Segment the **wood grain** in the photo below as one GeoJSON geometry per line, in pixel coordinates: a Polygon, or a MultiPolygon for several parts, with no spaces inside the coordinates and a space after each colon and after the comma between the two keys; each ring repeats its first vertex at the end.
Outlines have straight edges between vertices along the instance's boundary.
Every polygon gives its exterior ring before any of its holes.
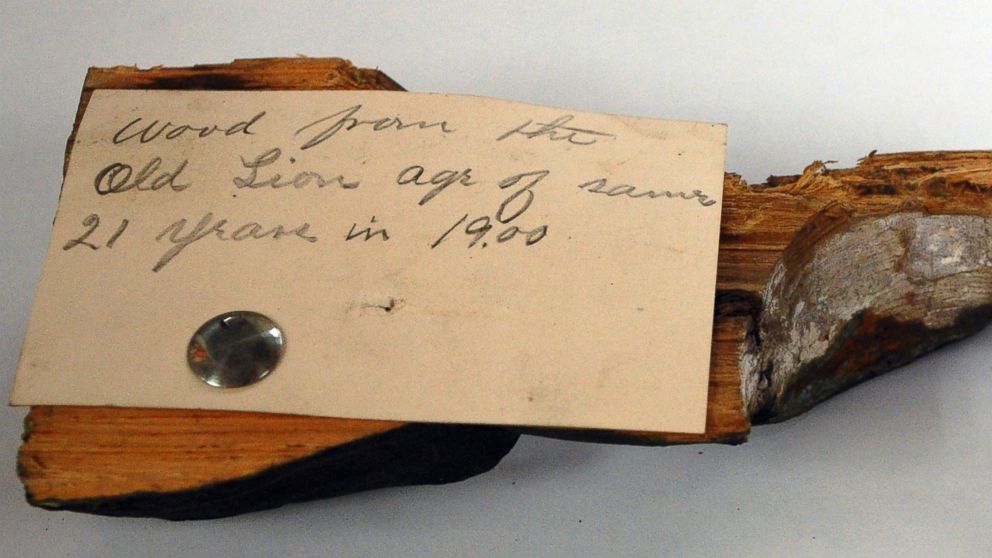
{"type": "Polygon", "coordinates": [[[58,500],[68,493],[76,500],[106,496],[107,486],[113,486],[117,495],[152,490],[162,492],[186,490],[235,478],[245,477],[281,464],[317,453],[325,449],[399,429],[405,424],[396,422],[331,419],[316,420],[310,417],[215,411],[179,412],[168,410],[92,407],[49,406],[32,408],[25,427],[30,436],[22,455],[22,479],[32,487],[32,497],[39,501],[58,500]]]}
{"type": "MultiPolygon", "coordinates": [[[[843,390],[981,328],[992,319],[992,275],[985,245],[992,227],[992,151],[870,154],[856,168],[835,170],[817,161],[796,175],[769,178],[766,184],[751,186],[732,173],[725,180],[707,425],[705,434],[495,428],[334,419],[246,413],[112,408],[36,407],[29,413],[17,465],[30,503],[52,509],[69,509],[114,515],[142,515],[179,519],[214,517],[384,486],[453,481],[490,469],[510,450],[520,432],[592,441],[662,445],[680,443],[741,443],[754,423],[786,419],[843,390]],[[848,262],[850,273],[832,273],[836,261],[848,262]]],[[[250,89],[400,89],[399,85],[379,71],[358,69],[342,59],[259,59],[189,68],[91,68],[86,80],[76,124],[93,89],[105,88],[250,89]]]]}

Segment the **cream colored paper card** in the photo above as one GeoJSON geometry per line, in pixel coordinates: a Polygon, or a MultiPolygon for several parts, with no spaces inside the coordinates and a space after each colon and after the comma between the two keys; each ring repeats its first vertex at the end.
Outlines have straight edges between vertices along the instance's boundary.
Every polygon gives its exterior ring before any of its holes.
{"type": "Polygon", "coordinates": [[[297,92],[96,91],[78,130],[12,396],[12,403],[231,409],[341,417],[693,432],[704,431],[726,133],[723,125],[601,115],[475,97],[387,92],[297,92]],[[284,329],[288,348],[280,365],[264,380],[247,388],[217,389],[200,382],[186,365],[188,339],[206,319],[233,309],[265,313],[284,329]]]}

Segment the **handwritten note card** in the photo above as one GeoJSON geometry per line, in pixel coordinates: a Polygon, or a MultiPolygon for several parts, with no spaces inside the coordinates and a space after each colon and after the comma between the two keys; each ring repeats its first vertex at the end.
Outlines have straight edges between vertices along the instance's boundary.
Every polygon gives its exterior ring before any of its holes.
{"type": "Polygon", "coordinates": [[[11,403],[230,409],[359,418],[702,432],[705,422],[726,129],[720,125],[593,114],[475,97],[384,92],[316,92],[96,91],[90,100],[73,144],[49,250],[18,369],[11,403]],[[288,347],[279,368],[258,384],[238,389],[217,389],[198,381],[186,365],[186,347],[193,332],[211,317],[235,309],[264,313],[283,327],[288,347]]]}

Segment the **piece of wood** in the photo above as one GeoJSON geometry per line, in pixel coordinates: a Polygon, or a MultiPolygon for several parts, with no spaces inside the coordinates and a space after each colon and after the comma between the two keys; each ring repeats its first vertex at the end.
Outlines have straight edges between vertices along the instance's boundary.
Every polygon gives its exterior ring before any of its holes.
{"type": "Polygon", "coordinates": [[[504,429],[486,427],[397,423],[236,412],[50,406],[32,408],[25,422],[25,443],[19,455],[18,470],[27,490],[29,502],[40,507],[112,515],[159,517],[169,519],[202,519],[226,516],[293,502],[391,486],[456,482],[491,469],[515,444],[518,434],[504,429]]]}
{"type": "MultiPolygon", "coordinates": [[[[28,417],[17,465],[31,503],[52,509],[69,509],[114,515],[144,515],[177,519],[215,517],[382,486],[456,480],[490,469],[511,449],[519,432],[586,440],[659,445],[679,443],[741,443],[752,424],[786,419],[853,385],[905,363],[949,341],[969,335],[992,320],[992,234],[992,151],[869,155],[854,169],[832,170],[818,161],[797,176],[771,177],[765,185],[749,186],[735,174],[726,175],[707,424],[705,434],[496,428],[449,425],[426,425],[243,413],[35,406],[28,417]]],[[[76,124],[93,89],[104,88],[297,89],[401,89],[381,72],[357,69],[341,59],[260,59],[192,68],[93,68],[87,76],[76,124]]]]}

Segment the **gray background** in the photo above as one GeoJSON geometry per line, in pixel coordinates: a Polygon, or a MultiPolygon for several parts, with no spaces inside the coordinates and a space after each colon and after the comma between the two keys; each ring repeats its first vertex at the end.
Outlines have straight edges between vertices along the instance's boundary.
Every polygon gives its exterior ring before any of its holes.
{"type": "MultiPolygon", "coordinates": [[[[765,2],[614,3],[475,3],[379,2],[314,4],[229,2],[14,3],[0,1],[0,319],[0,389],[8,392],[56,206],[63,152],[87,66],[188,64],[285,55],[342,56],[362,66],[378,66],[410,90],[468,93],[610,113],[728,122],[730,130],[727,167],[755,183],[770,174],[795,174],[814,159],[834,159],[846,167],[870,151],[990,148],[992,125],[992,9],[987,2],[955,3],[819,2],[813,7],[765,2]]],[[[385,490],[227,519],[186,524],[45,512],[27,506],[13,468],[24,409],[0,408],[0,556],[296,556],[968,556],[992,556],[992,363],[992,332],[987,331],[829,401],[804,417],[754,431],[750,443],[739,447],[628,448],[525,437],[495,471],[456,485],[385,490]]]]}

